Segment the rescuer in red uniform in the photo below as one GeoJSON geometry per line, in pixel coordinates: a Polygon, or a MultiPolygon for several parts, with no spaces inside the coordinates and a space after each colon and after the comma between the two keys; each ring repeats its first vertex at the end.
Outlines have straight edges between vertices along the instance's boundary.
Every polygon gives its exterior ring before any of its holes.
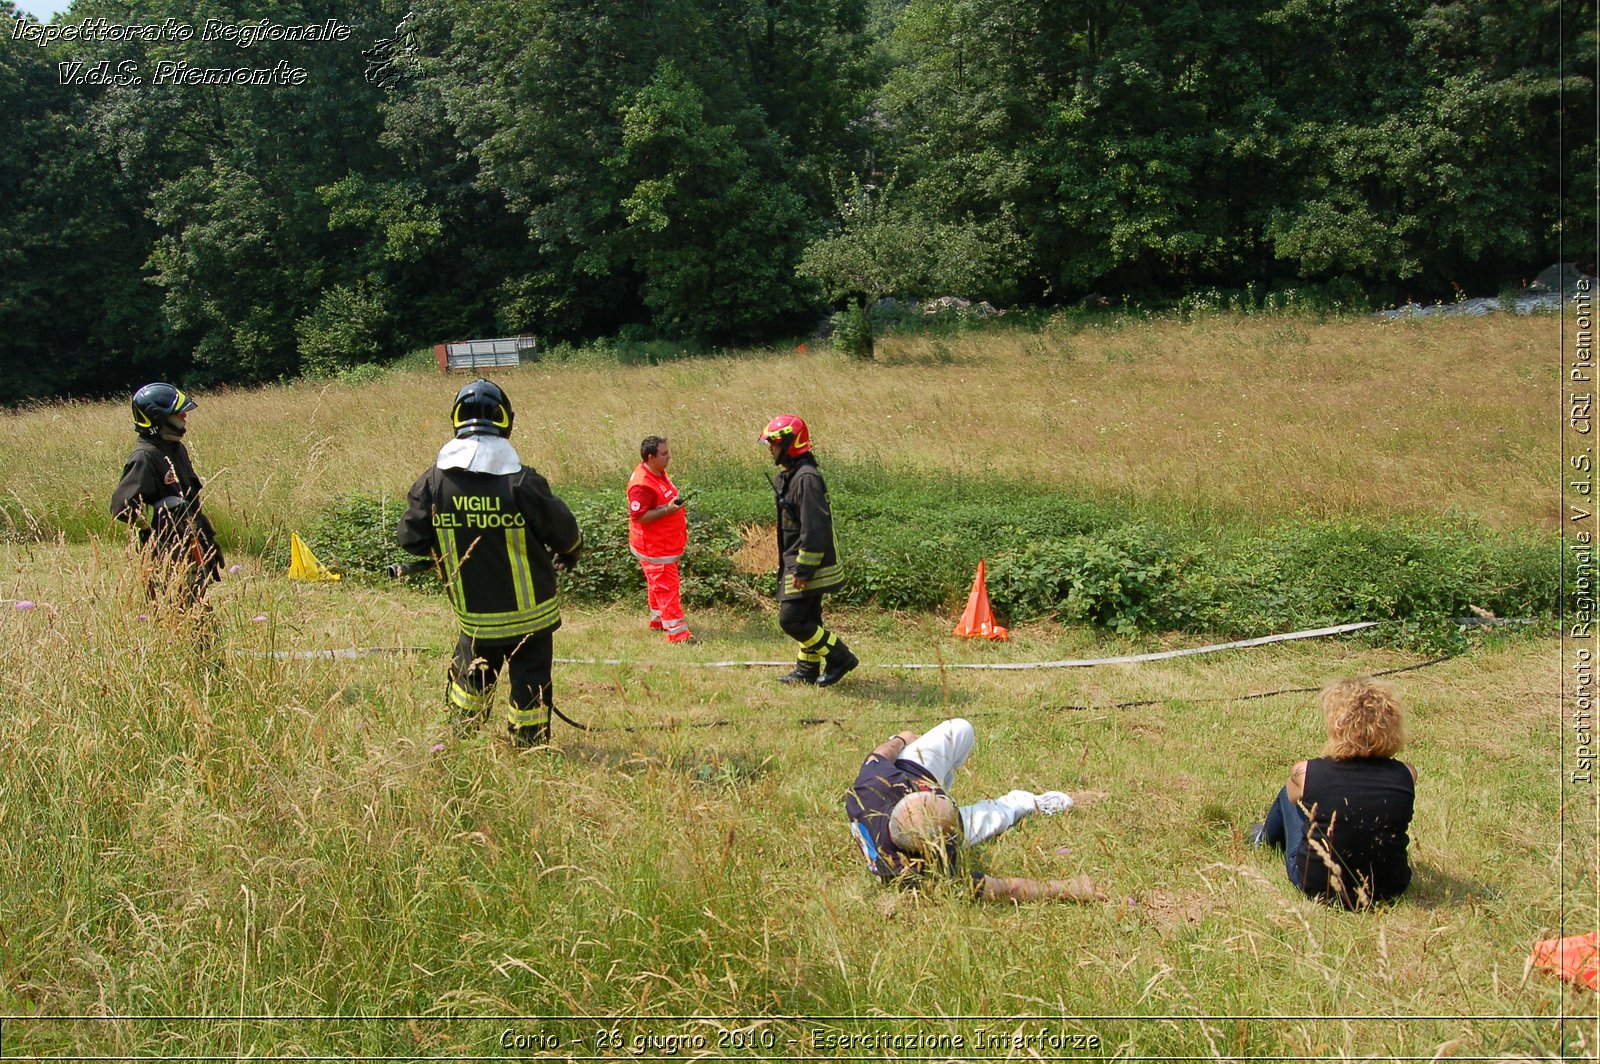
{"type": "Polygon", "coordinates": [[[686,501],[666,473],[671,456],[667,438],[649,435],[640,444],[641,461],[631,475],[627,487],[630,550],[640,564],[646,581],[650,628],[664,631],[670,643],[696,643],[687,625],[681,604],[679,563],[687,544],[686,501]]]}

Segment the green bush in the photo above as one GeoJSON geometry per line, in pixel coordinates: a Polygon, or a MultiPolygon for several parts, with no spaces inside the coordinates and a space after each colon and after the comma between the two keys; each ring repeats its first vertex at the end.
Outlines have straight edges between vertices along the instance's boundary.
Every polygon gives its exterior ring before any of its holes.
{"type": "Polygon", "coordinates": [[[387,340],[392,330],[392,321],[383,292],[368,282],[362,281],[353,286],[335,285],[324,291],[316,309],[298,320],[295,325],[302,368],[308,375],[333,376],[357,366],[381,362],[387,340]]]}
{"type": "MultiPolygon", "coordinates": [[[[577,600],[602,603],[644,596],[643,573],[628,547],[628,523],[621,490],[561,493],[583,531],[585,545],[578,568],[561,576],[563,593],[577,600]]],[[[390,564],[416,560],[395,545],[396,529],[406,501],[399,497],[355,494],[340,497],[309,525],[307,542],[325,565],[353,579],[381,579],[390,564]]],[[[689,511],[690,541],[684,559],[683,601],[690,605],[751,603],[766,595],[767,579],[740,572],[731,559],[741,542],[738,523],[721,516],[705,515],[697,505],[689,511]]],[[[419,585],[432,582],[431,572],[412,577],[419,585]]],[[[284,546],[279,561],[287,565],[289,548],[284,546]]]]}
{"type": "Polygon", "coordinates": [[[564,594],[581,601],[600,602],[614,601],[636,594],[642,596],[644,592],[643,578],[638,564],[629,551],[626,512],[620,504],[620,496],[608,500],[602,495],[582,496],[562,490],[561,495],[577,519],[584,538],[583,552],[577,569],[561,575],[561,586],[564,594]]]}
{"type": "MultiPolygon", "coordinates": [[[[988,558],[990,599],[1003,622],[1049,617],[1129,632],[1170,630],[1244,637],[1365,620],[1386,622],[1378,638],[1399,645],[1447,649],[1462,638],[1452,620],[1478,607],[1504,617],[1551,616],[1559,599],[1559,545],[1545,540],[1497,535],[1458,515],[1440,523],[1335,521],[1286,523],[1266,530],[1157,526],[1116,504],[1068,499],[1002,483],[964,485],[957,500],[946,483],[900,478],[878,470],[842,466],[828,475],[847,582],[832,598],[844,604],[899,610],[957,609],[965,601],[978,560],[988,558]]],[[[771,599],[772,574],[743,572],[734,563],[745,525],[774,522],[769,494],[750,484],[749,468],[700,470],[683,568],[683,598],[689,606],[750,605],[771,599]]],[[[627,545],[627,521],[621,489],[561,489],[585,532],[585,550],[579,569],[562,577],[564,593],[579,601],[599,603],[644,598],[642,574],[627,545]]],[[[392,561],[409,560],[392,542],[404,499],[356,495],[341,497],[311,524],[307,539],[324,562],[350,575],[379,574],[392,561]]]]}
{"type": "Polygon", "coordinates": [[[832,342],[837,349],[852,358],[870,358],[872,353],[872,328],[862,308],[858,303],[852,302],[832,316],[832,342]]]}
{"type": "MultiPolygon", "coordinates": [[[[343,576],[380,578],[390,564],[411,562],[417,560],[396,546],[396,533],[399,520],[407,503],[403,496],[389,495],[352,494],[338,497],[311,522],[305,533],[306,542],[324,565],[343,576]]],[[[278,548],[276,561],[287,566],[289,559],[289,545],[286,539],[278,548]]]]}
{"type": "Polygon", "coordinates": [[[1437,649],[1453,649],[1463,638],[1453,619],[1469,614],[1474,606],[1507,618],[1547,616],[1556,611],[1559,557],[1554,545],[1517,537],[1497,537],[1459,518],[1441,526],[1399,522],[1383,526],[1347,521],[1285,524],[1264,534],[1211,543],[1204,551],[1176,544],[1138,524],[1097,533],[1037,540],[996,556],[990,571],[991,599],[1004,620],[1054,615],[1069,621],[1088,621],[1126,633],[1138,629],[1192,630],[1241,637],[1363,621],[1385,622],[1379,638],[1388,643],[1437,649]]]}
{"type": "Polygon", "coordinates": [[[1445,622],[1477,606],[1503,616],[1528,616],[1554,611],[1558,556],[1553,546],[1513,537],[1498,537],[1456,518],[1441,526],[1399,522],[1383,526],[1346,521],[1283,525],[1263,539],[1245,544],[1214,566],[1215,577],[1203,602],[1197,602],[1197,619],[1213,627],[1256,634],[1283,626],[1287,621],[1332,624],[1364,620],[1445,622]]]}
{"type": "Polygon", "coordinates": [[[1098,624],[1124,634],[1159,626],[1162,615],[1173,616],[1172,579],[1182,566],[1173,553],[1148,530],[1137,526],[1116,530],[1104,536],[1077,535],[1067,539],[1049,539],[1029,544],[997,559],[989,583],[991,598],[1014,618],[1023,619],[1056,613],[1069,622],[1098,624]]]}

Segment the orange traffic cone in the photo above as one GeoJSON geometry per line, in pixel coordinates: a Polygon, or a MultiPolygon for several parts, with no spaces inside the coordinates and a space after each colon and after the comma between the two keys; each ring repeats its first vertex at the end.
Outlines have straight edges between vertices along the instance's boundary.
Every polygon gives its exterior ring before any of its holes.
{"type": "Polygon", "coordinates": [[[980,637],[992,639],[1009,640],[1008,629],[995,623],[986,588],[985,562],[980,560],[968,602],[962,616],[955,629],[955,634],[967,638],[980,637]]]}

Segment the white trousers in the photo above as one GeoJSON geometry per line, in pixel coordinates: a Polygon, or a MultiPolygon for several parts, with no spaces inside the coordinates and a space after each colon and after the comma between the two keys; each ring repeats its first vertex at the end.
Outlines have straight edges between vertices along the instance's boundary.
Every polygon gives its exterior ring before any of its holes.
{"type": "Polygon", "coordinates": [[[975,733],[972,725],[966,719],[956,718],[944,721],[905,747],[899,758],[912,761],[927,769],[947,792],[952,788],[956,772],[975,749],[975,733]]]}
{"type": "MultiPolygon", "coordinates": [[[[944,721],[906,746],[899,759],[913,761],[928,771],[947,793],[952,789],[956,772],[975,749],[975,731],[969,721],[959,718],[944,721]]],[[[1013,791],[1001,797],[982,801],[960,808],[966,845],[976,845],[1007,830],[1036,809],[1031,792],[1013,791]]]]}

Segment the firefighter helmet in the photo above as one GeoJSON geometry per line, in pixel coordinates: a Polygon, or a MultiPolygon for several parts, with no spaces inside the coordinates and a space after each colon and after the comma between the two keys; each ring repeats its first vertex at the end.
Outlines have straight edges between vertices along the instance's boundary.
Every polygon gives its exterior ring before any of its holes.
{"type": "Polygon", "coordinates": [[[781,441],[787,445],[775,457],[780,461],[808,453],[811,449],[808,430],[805,422],[799,417],[792,415],[780,415],[771,419],[760,436],[760,440],[769,443],[781,441]]]}
{"type": "Polygon", "coordinates": [[[514,412],[508,397],[499,386],[485,379],[477,379],[460,389],[452,406],[452,421],[456,437],[460,438],[483,434],[508,437],[514,420],[514,412]]]}
{"type": "Polygon", "coordinates": [[[168,383],[157,382],[143,386],[134,393],[131,404],[135,429],[138,434],[150,439],[163,438],[175,440],[181,437],[187,429],[183,423],[169,420],[175,415],[186,414],[198,405],[182,390],[168,383]]]}

